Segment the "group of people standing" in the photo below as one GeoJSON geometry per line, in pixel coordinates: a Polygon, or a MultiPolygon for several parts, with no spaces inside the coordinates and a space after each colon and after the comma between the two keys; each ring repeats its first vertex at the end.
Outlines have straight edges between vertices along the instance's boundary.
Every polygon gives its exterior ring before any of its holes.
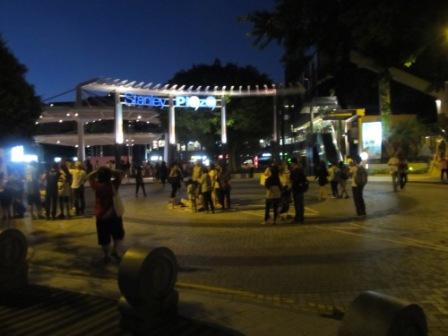
{"type": "MultiPolygon", "coordinates": [[[[290,167],[285,162],[280,166],[274,163],[266,169],[262,177],[262,183],[266,189],[265,215],[262,224],[266,224],[270,222],[270,211],[273,210],[273,224],[277,223],[279,214],[287,213],[292,195],[292,202],[294,205],[295,215],[291,223],[300,224],[304,222],[304,193],[308,190],[309,184],[302,165],[293,157],[290,167]]],[[[330,182],[332,198],[349,198],[349,194],[346,187],[350,183],[357,216],[362,217],[366,215],[366,208],[363,195],[363,190],[368,181],[367,171],[361,164],[361,160],[358,156],[348,159],[348,166],[342,162],[330,164],[329,169],[325,162],[321,161],[315,170],[315,179],[319,186],[319,191],[318,200],[325,200],[328,193],[327,186],[330,182]]]]}
{"type": "Polygon", "coordinates": [[[404,189],[406,184],[408,180],[408,165],[407,161],[404,156],[398,153],[391,156],[388,161],[389,171],[392,178],[392,184],[394,192],[397,192],[399,188],[400,190],[404,189]]]}
{"type": "Polygon", "coordinates": [[[23,200],[26,196],[30,214],[33,219],[60,219],[69,218],[73,215],[84,215],[85,208],[84,187],[86,174],[86,170],[81,162],[72,163],[68,161],[61,161],[63,162],[52,164],[44,172],[36,162],[30,163],[22,172],[17,169],[12,169],[7,175],[4,173],[0,174],[0,202],[2,207],[3,219],[8,220],[14,217],[20,218],[23,217],[26,210],[23,200]],[[76,211],[73,213],[72,208],[76,211]]]}

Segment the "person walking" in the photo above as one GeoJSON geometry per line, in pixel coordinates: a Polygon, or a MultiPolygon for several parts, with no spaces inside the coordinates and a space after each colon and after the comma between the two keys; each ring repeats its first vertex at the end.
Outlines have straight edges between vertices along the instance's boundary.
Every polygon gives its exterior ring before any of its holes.
{"type": "Polygon", "coordinates": [[[200,188],[202,196],[203,204],[205,210],[208,214],[211,210],[213,214],[215,212],[215,208],[212,199],[211,194],[213,189],[212,186],[212,182],[208,169],[205,167],[203,167],[202,176],[201,174],[200,183],[200,188]]]}
{"type": "Polygon", "coordinates": [[[164,189],[166,182],[168,175],[168,170],[167,165],[165,161],[162,161],[161,165],[160,165],[158,173],[160,180],[164,189]]]}
{"type": "Polygon", "coordinates": [[[125,234],[122,216],[118,213],[119,211],[115,208],[114,201],[122,181],[123,175],[122,171],[113,170],[107,167],[102,167],[94,171],[87,176],[91,187],[95,192],[95,211],[97,235],[98,244],[101,246],[104,256],[104,262],[109,263],[113,258],[117,261],[121,261],[121,247],[125,234]],[[113,241],[113,249],[111,254],[110,248],[111,238],[113,241]]]}
{"type": "Polygon", "coordinates": [[[223,167],[220,177],[221,191],[221,201],[223,208],[223,210],[229,210],[231,207],[231,195],[230,197],[231,189],[231,173],[228,165],[226,163],[223,167]]]}
{"type": "Polygon", "coordinates": [[[320,162],[316,170],[315,180],[317,180],[319,185],[319,200],[325,200],[327,195],[326,185],[328,184],[328,172],[325,161],[320,161],[320,162]]]}
{"type": "Polygon", "coordinates": [[[388,162],[389,170],[392,180],[393,190],[395,193],[398,189],[398,175],[399,165],[400,161],[396,155],[395,154],[391,156],[388,162]]]}
{"type": "Polygon", "coordinates": [[[56,162],[52,167],[48,169],[45,175],[45,202],[46,218],[47,220],[52,219],[56,219],[56,215],[58,198],[58,182],[60,173],[59,166],[56,162]]]}
{"type": "Polygon", "coordinates": [[[71,189],[73,197],[73,201],[75,209],[75,214],[78,216],[85,214],[85,199],[84,182],[85,184],[87,174],[83,167],[81,161],[76,161],[73,168],[69,170],[72,177],[71,189]]]}
{"type": "Polygon", "coordinates": [[[293,223],[300,224],[304,224],[304,193],[309,189],[309,184],[306,176],[303,169],[302,165],[298,162],[296,158],[293,158],[292,161],[290,177],[291,181],[291,190],[293,198],[294,204],[295,214],[294,218],[293,223]]]}
{"type": "Polygon", "coordinates": [[[340,197],[343,198],[348,199],[349,195],[347,191],[347,182],[349,178],[349,170],[347,166],[345,165],[343,161],[340,161],[338,165],[339,171],[339,175],[340,197]]]}
{"type": "Polygon", "coordinates": [[[361,158],[355,157],[350,164],[350,175],[352,178],[352,190],[354,202],[355,207],[357,216],[366,216],[366,209],[364,200],[363,195],[363,190],[367,182],[367,172],[365,168],[361,164],[360,166],[361,158]]]}
{"type": "Polygon", "coordinates": [[[447,180],[448,178],[448,162],[447,157],[443,156],[440,160],[440,167],[441,173],[440,178],[442,182],[445,182],[444,175],[447,180]]]}
{"type": "Polygon", "coordinates": [[[170,201],[172,205],[172,208],[174,208],[176,203],[176,199],[177,191],[180,189],[183,178],[182,172],[177,162],[174,162],[171,167],[170,170],[168,177],[168,181],[171,185],[171,188],[170,201]]]}
{"type": "Polygon", "coordinates": [[[330,168],[328,169],[330,185],[331,185],[332,194],[332,198],[339,198],[339,194],[338,187],[340,180],[340,171],[336,163],[331,163],[330,168]]]}
{"type": "Polygon", "coordinates": [[[408,165],[407,161],[403,155],[400,155],[399,157],[398,172],[398,182],[401,190],[403,190],[408,180],[408,165]]]}
{"type": "Polygon", "coordinates": [[[29,209],[30,215],[32,219],[43,219],[42,210],[42,204],[40,194],[40,176],[37,164],[37,162],[31,162],[26,169],[25,176],[25,182],[27,198],[29,209]],[[36,215],[34,210],[36,207],[36,215]]]}
{"type": "Polygon", "coordinates": [[[135,196],[138,197],[138,193],[140,188],[141,187],[144,197],[148,196],[146,194],[146,192],[144,182],[142,166],[139,164],[137,164],[135,168],[135,179],[136,183],[135,196]]]}
{"type": "Polygon", "coordinates": [[[266,194],[265,209],[265,213],[264,220],[261,224],[268,224],[270,217],[270,209],[273,208],[273,224],[277,224],[278,209],[280,201],[281,195],[281,184],[279,176],[279,169],[277,165],[272,165],[270,169],[270,176],[266,179],[265,184],[266,194]]]}

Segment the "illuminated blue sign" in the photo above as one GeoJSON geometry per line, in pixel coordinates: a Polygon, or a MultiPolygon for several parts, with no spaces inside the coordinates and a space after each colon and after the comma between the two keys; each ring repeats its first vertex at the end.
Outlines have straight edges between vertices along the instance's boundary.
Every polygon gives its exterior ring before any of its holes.
{"type": "MultiPolygon", "coordinates": [[[[178,108],[192,108],[196,110],[199,108],[206,108],[215,109],[217,104],[216,98],[212,96],[209,96],[205,98],[200,98],[197,96],[178,96],[173,99],[174,101],[174,106],[178,108]]],[[[152,96],[146,96],[130,94],[129,93],[124,95],[124,104],[128,105],[137,106],[142,106],[159,107],[161,108],[169,106],[169,99],[160,97],[152,96]]]]}

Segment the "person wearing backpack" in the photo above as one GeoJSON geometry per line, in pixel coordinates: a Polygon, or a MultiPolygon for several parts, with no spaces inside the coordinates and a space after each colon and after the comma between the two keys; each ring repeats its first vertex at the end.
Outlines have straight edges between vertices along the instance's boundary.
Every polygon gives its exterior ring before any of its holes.
{"type": "Polygon", "coordinates": [[[340,161],[338,165],[339,170],[340,174],[339,184],[340,188],[340,198],[343,198],[348,199],[349,195],[346,188],[347,184],[347,180],[349,179],[349,170],[347,166],[345,165],[343,161],[340,161]]]}
{"type": "Polygon", "coordinates": [[[273,164],[270,169],[271,175],[266,179],[265,186],[266,192],[265,213],[264,220],[261,224],[268,224],[270,216],[270,210],[272,207],[274,216],[273,220],[273,224],[277,224],[278,209],[280,201],[281,195],[281,184],[279,176],[279,166],[273,164]]]}
{"type": "Polygon", "coordinates": [[[294,203],[295,215],[293,223],[300,224],[304,223],[304,193],[309,189],[309,183],[303,169],[302,165],[299,164],[296,158],[294,158],[290,161],[292,162],[290,175],[291,183],[291,190],[293,198],[294,203]]]}
{"type": "Polygon", "coordinates": [[[359,157],[355,157],[350,163],[350,175],[352,178],[352,189],[353,197],[357,215],[360,216],[366,216],[366,210],[365,203],[363,197],[363,190],[367,182],[367,172],[365,168],[360,164],[361,160],[359,157]]]}

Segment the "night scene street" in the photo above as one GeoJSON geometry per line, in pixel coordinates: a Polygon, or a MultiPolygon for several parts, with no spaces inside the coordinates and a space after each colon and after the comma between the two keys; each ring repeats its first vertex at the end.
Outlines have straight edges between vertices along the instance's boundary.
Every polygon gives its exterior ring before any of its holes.
{"type": "Polygon", "coordinates": [[[204,335],[393,336],[448,336],[448,149],[448,2],[341,0],[179,1],[23,0],[0,2],[0,336],[204,335]]]}

